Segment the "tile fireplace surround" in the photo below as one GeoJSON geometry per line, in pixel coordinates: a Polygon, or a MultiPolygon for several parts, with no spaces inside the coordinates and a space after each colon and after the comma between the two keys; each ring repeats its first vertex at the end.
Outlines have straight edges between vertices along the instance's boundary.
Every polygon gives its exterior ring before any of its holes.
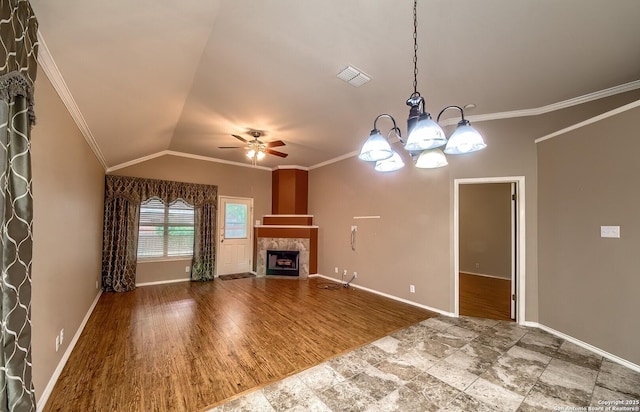
{"type": "Polygon", "coordinates": [[[266,260],[267,250],[284,250],[299,251],[299,276],[286,276],[292,279],[307,279],[310,274],[317,274],[317,237],[318,227],[312,224],[313,216],[309,215],[267,215],[262,218],[264,224],[255,226],[254,231],[255,243],[254,247],[255,253],[254,260],[256,264],[255,270],[257,277],[266,277],[266,260]]]}
{"type": "Polygon", "coordinates": [[[256,276],[261,277],[265,276],[266,270],[266,260],[267,250],[299,251],[299,272],[298,276],[290,276],[291,278],[304,279],[308,278],[309,272],[309,258],[310,240],[302,238],[259,238],[257,244],[257,265],[256,276]]]}

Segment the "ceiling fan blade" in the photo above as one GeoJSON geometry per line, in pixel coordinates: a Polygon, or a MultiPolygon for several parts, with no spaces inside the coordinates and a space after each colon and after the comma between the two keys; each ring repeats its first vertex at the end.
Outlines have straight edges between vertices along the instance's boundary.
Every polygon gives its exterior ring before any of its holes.
{"type": "Polygon", "coordinates": [[[285,143],[281,140],[276,140],[278,141],[274,141],[266,143],[266,147],[268,148],[275,147],[285,146],[285,143]]]}
{"type": "Polygon", "coordinates": [[[285,153],[270,149],[266,149],[265,152],[272,155],[278,156],[284,158],[285,158],[289,155],[286,153],[285,153]]]}
{"type": "Polygon", "coordinates": [[[222,149],[238,149],[243,147],[231,146],[221,146],[217,148],[222,149]]]}
{"type": "Polygon", "coordinates": [[[248,143],[248,141],[242,137],[238,135],[232,134],[232,136],[241,141],[244,143],[248,143]]]}

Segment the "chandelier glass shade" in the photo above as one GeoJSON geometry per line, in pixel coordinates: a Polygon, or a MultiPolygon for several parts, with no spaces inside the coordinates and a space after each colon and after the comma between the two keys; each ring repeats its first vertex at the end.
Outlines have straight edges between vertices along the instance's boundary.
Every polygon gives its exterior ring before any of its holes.
{"type": "Polygon", "coordinates": [[[379,172],[389,172],[398,170],[404,167],[404,162],[401,157],[397,152],[393,151],[393,153],[391,157],[387,159],[377,161],[374,167],[375,170],[379,172]]]}
{"type": "Polygon", "coordinates": [[[486,145],[481,135],[477,130],[470,126],[470,123],[466,120],[459,122],[457,127],[453,134],[450,137],[446,145],[444,153],[449,154],[460,154],[471,153],[486,148],[486,145]]]}
{"type": "Polygon", "coordinates": [[[418,168],[437,168],[442,167],[448,165],[448,162],[442,150],[438,148],[434,148],[421,152],[416,161],[415,166],[418,168]]]}
{"type": "Polygon", "coordinates": [[[409,151],[427,150],[445,145],[447,141],[444,131],[431,117],[428,113],[420,116],[420,117],[408,136],[404,148],[409,151]]]}
{"type": "Polygon", "coordinates": [[[362,160],[367,161],[378,161],[391,158],[394,152],[393,152],[389,143],[385,137],[381,135],[379,130],[375,128],[370,132],[370,136],[365,142],[358,157],[362,160]]]}

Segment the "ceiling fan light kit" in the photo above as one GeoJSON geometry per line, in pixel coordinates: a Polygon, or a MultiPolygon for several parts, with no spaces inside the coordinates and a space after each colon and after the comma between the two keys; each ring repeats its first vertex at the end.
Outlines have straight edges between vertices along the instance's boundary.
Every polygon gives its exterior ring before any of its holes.
{"type": "MultiPolygon", "coordinates": [[[[374,169],[381,172],[387,172],[397,170],[403,167],[404,163],[399,155],[393,151],[389,142],[381,133],[377,126],[377,121],[382,117],[388,118],[393,122],[393,126],[388,133],[394,132],[400,142],[404,145],[404,149],[409,152],[412,158],[416,158],[415,165],[419,168],[433,168],[442,167],[448,164],[445,154],[458,154],[471,153],[486,148],[483,138],[477,130],[470,126],[470,122],[464,118],[464,111],[462,107],[453,105],[448,106],[441,110],[435,122],[425,108],[425,100],[417,90],[417,76],[418,72],[417,63],[417,0],[414,0],[413,12],[414,70],[413,92],[406,102],[410,109],[407,124],[408,135],[406,141],[402,137],[395,120],[391,115],[383,114],[376,117],[373,129],[362,147],[358,157],[363,161],[376,162],[374,169]],[[447,139],[445,133],[438,123],[443,113],[450,108],[459,110],[462,118],[453,134],[447,139]],[[445,146],[444,153],[439,147],[445,146]]],[[[471,108],[476,105],[466,105],[465,108],[471,108]]]]}

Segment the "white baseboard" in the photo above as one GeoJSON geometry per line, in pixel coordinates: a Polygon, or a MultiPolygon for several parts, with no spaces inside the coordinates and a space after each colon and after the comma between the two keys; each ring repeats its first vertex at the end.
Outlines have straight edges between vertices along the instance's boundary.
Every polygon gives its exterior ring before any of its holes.
{"type": "Polygon", "coordinates": [[[66,350],[54,372],[37,403],[37,412],[41,412],[46,404],[48,399],[52,392],[55,385],[75,346],[99,299],[103,291],[101,289],[89,309],[73,338],[66,350]]]}
{"type": "Polygon", "coordinates": [[[465,271],[460,271],[461,274],[465,274],[470,275],[485,277],[499,279],[508,281],[512,280],[510,278],[506,278],[498,276],[486,274],[477,273],[465,271]]]}
{"type": "MultiPolygon", "coordinates": [[[[431,311],[450,317],[456,317],[453,313],[449,312],[439,309],[401,298],[382,292],[355,284],[351,283],[350,286],[359,289],[372,293],[414,306],[431,311]]],[[[342,281],[334,278],[319,274],[314,275],[310,275],[310,277],[321,277],[325,279],[339,283],[343,283],[342,281]]]]}
{"type": "Polygon", "coordinates": [[[167,284],[184,282],[191,281],[191,279],[189,278],[186,278],[182,279],[178,279],[161,281],[153,282],[137,283],[136,286],[137,287],[167,284]]]}
{"type": "Polygon", "coordinates": [[[540,327],[539,323],[531,321],[524,321],[519,324],[522,326],[524,326],[534,328],[540,328],[540,327]]]}
{"type": "Polygon", "coordinates": [[[560,332],[542,324],[538,324],[538,328],[572,343],[582,347],[612,361],[640,373],[640,366],[610,353],[601,349],[564,333],[560,332]]]}

